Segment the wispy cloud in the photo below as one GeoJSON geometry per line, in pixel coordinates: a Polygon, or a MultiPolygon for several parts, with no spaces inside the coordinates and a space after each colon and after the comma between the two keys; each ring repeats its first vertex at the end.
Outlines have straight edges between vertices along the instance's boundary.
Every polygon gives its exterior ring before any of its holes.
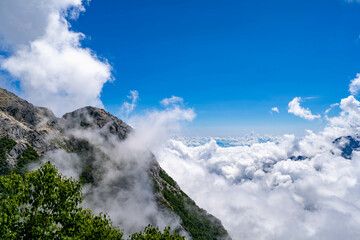
{"type": "Polygon", "coordinates": [[[304,97],[305,100],[310,100],[318,98],[319,97],[311,96],[309,97],[304,97]]]}
{"type": "Polygon", "coordinates": [[[124,102],[120,110],[120,111],[119,115],[127,118],[129,115],[135,108],[137,104],[138,98],[139,100],[139,95],[138,91],[134,90],[132,90],[131,92],[130,90],[130,95],[126,97],[132,102],[124,102]]]}
{"type": "Polygon", "coordinates": [[[321,118],[319,114],[315,115],[313,115],[309,109],[301,107],[300,104],[301,100],[302,101],[301,97],[295,97],[288,105],[288,112],[307,120],[313,120],[317,118],[321,118]]]}
{"type": "Polygon", "coordinates": [[[272,110],[269,112],[273,113],[274,112],[279,113],[279,111],[278,107],[274,107],[270,109],[272,110]]]}
{"type": "Polygon", "coordinates": [[[334,103],[336,104],[331,104],[329,108],[325,110],[325,112],[323,113],[327,114],[335,107],[341,105],[338,103],[334,103]]]}
{"type": "Polygon", "coordinates": [[[169,98],[164,98],[164,99],[160,101],[160,104],[164,106],[168,106],[174,104],[178,104],[176,103],[182,104],[183,102],[183,98],[177,96],[173,96],[169,98]]]}

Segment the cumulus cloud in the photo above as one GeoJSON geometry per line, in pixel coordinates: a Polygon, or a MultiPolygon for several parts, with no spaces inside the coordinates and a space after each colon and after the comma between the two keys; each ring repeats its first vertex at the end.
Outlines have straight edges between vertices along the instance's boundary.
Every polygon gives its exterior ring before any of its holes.
{"type": "Polygon", "coordinates": [[[341,100],[340,105],[341,113],[337,116],[329,119],[327,126],[317,134],[309,130],[303,138],[298,138],[293,135],[288,135],[263,143],[260,140],[249,145],[222,147],[221,139],[211,140],[196,146],[189,144],[181,139],[168,141],[166,145],[155,153],[161,165],[178,183],[180,187],[202,207],[219,218],[229,232],[233,239],[326,239],[356,239],[360,234],[360,184],[360,152],[356,146],[348,159],[344,157],[344,150],[351,144],[355,146],[353,141],[359,141],[360,127],[360,103],[352,95],[341,100]],[[352,140],[346,136],[352,136],[352,140]]]}
{"type": "Polygon", "coordinates": [[[132,102],[124,102],[120,110],[119,116],[120,115],[125,117],[126,119],[129,115],[135,108],[137,104],[138,98],[139,100],[139,95],[138,91],[134,90],[132,90],[131,92],[130,90],[130,95],[126,97],[132,102]]]}
{"type": "Polygon", "coordinates": [[[351,82],[349,86],[349,90],[352,95],[357,95],[358,91],[359,93],[360,87],[360,75],[359,72],[356,76],[356,78],[354,78],[351,82]]]}
{"type": "Polygon", "coordinates": [[[160,103],[162,104],[160,105],[167,106],[174,104],[182,104],[183,102],[183,98],[177,96],[173,96],[169,98],[164,98],[160,103]]]}
{"type": "Polygon", "coordinates": [[[40,36],[44,35],[47,27],[48,18],[51,13],[60,13],[76,17],[80,11],[84,11],[84,7],[82,5],[82,0],[29,0],[25,1],[15,0],[2,0],[0,3],[0,36],[2,46],[6,45],[15,48],[19,45],[25,45],[34,40],[40,36]]]}
{"type": "Polygon", "coordinates": [[[279,113],[279,109],[277,107],[273,107],[272,109],[271,107],[271,113],[275,112],[278,113],[279,113]]]}
{"type": "Polygon", "coordinates": [[[305,119],[308,120],[313,120],[317,118],[321,118],[319,114],[315,115],[313,115],[309,109],[306,109],[300,106],[300,102],[302,101],[301,97],[295,97],[288,105],[288,112],[305,119]]]}
{"type": "Polygon", "coordinates": [[[19,1],[12,1],[6,0],[1,2],[0,11],[6,13],[0,16],[0,33],[3,43],[8,44],[11,49],[9,57],[1,59],[0,63],[1,69],[7,71],[18,81],[23,92],[23,97],[35,104],[50,108],[58,115],[88,105],[103,107],[100,97],[102,88],[106,82],[111,80],[111,67],[105,60],[101,61],[94,52],[86,48],[82,48],[80,41],[85,37],[82,33],[78,33],[70,30],[70,25],[65,17],[76,17],[80,11],[84,10],[81,0],[70,0],[62,1],[58,0],[48,1],[43,0],[19,1]],[[15,28],[19,25],[24,27],[15,28]]]}

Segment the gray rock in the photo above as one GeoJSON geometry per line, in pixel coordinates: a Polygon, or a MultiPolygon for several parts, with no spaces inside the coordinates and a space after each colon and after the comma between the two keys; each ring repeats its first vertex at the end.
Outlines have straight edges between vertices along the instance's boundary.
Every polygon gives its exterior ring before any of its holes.
{"type": "Polygon", "coordinates": [[[2,111],[13,117],[15,119],[27,125],[34,127],[40,123],[45,120],[52,119],[56,118],[54,114],[49,110],[45,108],[40,107],[36,107],[30,103],[5,90],[0,88],[0,111],[2,111]]]}
{"type": "Polygon", "coordinates": [[[132,129],[131,127],[119,119],[115,117],[106,111],[102,109],[97,108],[88,106],[77,110],[70,113],[65,114],[59,122],[62,127],[66,129],[77,128],[87,128],[100,129],[104,130],[104,134],[109,134],[105,131],[118,136],[120,140],[124,140],[129,133],[132,129]],[[102,128],[106,127],[106,129],[102,128]]]}
{"type": "Polygon", "coordinates": [[[11,168],[14,168],[18,160],[23,152],[23,151],[27,149],[27,145],[25,143],[19,142],[21,143],[17,143],[13,149],[8,153],[6,155],[8,162],[11,168]]]}

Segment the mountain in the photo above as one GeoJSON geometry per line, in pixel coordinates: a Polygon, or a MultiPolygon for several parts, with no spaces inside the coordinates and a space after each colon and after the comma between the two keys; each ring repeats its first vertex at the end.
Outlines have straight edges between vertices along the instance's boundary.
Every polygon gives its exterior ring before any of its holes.
{"type": "Polygon", "coordinates": [[[357,136],[353,136],[355,137],[349,136],[341,136],[343,137],[336,138],[333,142],[333,143],[337,148],[341,150],[341,156],[345,158],[346,159],[351,159],[352,157],[352,153],[354,150],[358,151],[360,147],[360,142],[357,138],[359,137],[357,136]]]}
{"type": "Polygon", "coordinates": [[[23,174],[40,161],[49,160],[58,165],[60,170],[78,178],[84,186],[85,204],[94,210],[105,211],[109,213],[115,224],[129,231],[136,231],[136,227],[129,229],[138,224],[166,225],[171,224],[194,239],[231,239],[219,220],[196,205],[194,201],[183,192],[178,185],[160,166],[155,157],[149,150],[141,148],[141,142],[136,141],[135,130],[119,119],[102,109],[91,107],[82,108],[58,118],[48,109],[35,106],[28,102],[5,90],[0,88],[0,175],[13,171],[23,174]]]}

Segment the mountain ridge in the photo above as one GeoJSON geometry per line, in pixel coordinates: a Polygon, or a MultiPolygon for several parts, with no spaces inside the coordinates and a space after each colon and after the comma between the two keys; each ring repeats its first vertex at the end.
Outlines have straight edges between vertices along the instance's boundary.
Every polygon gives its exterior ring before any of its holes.
{"type": "MultiPolygon", "coordinates": [[[[0,88],[0,138],[10,138],[16,144],[10,149],[5,149],[5,158],[0,160],[8,167],[9,171],[19,168],[19,164],[25,152],[33,150],[41,157],[58,150],[73,154],[78,158],[81,166],[80,180],[85,184],[96,185],[102,182],[105,177],[100,165],[101,161],[108,161],[112,156],[100,145],[95,144],[81,135],[85,133],[97,133],[96,137],[103,139],[103,143],[111,145],[114,137],[120,142],[124,142],[134,130],[128,125],[104,110],[88,106],[63,115],[61,118],[57,118],[49,109],[35,106],[12,93],[0,88]],[[78,136],[73,134],[80,130],[78,136]]],[[[143,163],[135,163],[146,165],[146,174],[152,182],[153,194],[156,201],[157,208],[174,216],[180,220],[181,229],[194,239],[231,239],[219,220],[202,209],[182,191],[178,185],[160,166],[152,152],[145,153],[148,159],[143,163]]],[[[144,177],[132,176],[127,172],[124,177],[112,182],[112,188],[117,189],[122,187],[127,188],[132,185],[127,183],[144,177]]],[[[122,166],[118,161],[114,166],[120,169],[130,169],[122,166]]],[[[26,160],[22,165],[27,165],[29,160],[26,160]]],[[[134,172],[141,175],[141,172],[134,172]]]]}

